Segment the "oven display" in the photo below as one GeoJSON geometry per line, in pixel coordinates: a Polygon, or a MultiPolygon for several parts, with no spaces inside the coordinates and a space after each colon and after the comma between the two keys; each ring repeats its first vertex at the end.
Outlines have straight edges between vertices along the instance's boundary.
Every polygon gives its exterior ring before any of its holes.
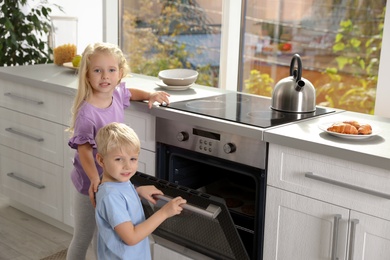
{"type": "Polygon", "coordinates": [[[220,141],[220,139],[221,135],[216,133],[214,133],[207,131],[202,130],[194,128],[193,129],[193,134],[199,136],[212,139],[219,141],[220,141]]]}

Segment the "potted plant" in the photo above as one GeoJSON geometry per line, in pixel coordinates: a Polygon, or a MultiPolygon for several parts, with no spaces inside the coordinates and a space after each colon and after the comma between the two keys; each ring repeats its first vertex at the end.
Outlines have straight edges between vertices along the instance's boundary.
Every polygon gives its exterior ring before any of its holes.
{"type": "Polygon", "coordinates": [[[51,63],[51,58],[52,50],[49,45],[48,38],[51,28],[50,15],[52,11],[52,5],[62,11],[62,8],[55,4],[49,4],[47,0],[0,0],[0,36],[0,54],[0,66],[6,66],[51,63]]]}

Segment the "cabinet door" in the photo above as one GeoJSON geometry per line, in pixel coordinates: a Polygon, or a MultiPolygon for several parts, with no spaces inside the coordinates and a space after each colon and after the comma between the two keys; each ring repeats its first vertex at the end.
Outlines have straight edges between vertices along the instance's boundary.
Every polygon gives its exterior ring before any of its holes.
{"type": "Polygon", "coordinates": [[[267,186],[267,193],[264,248],[264,260],[278,259],[280,260],[303,259],[331,259],[332,253],[332,244],[335,237],[336,256],[340,260],[345,259],[347,238],[347,230],[349,214],[349,210],[327,203],[312,199],[279,189],[269,186],[267,186]],[[337,228],[337,221],[338,223],[338,231],[334,232],[335,224],[337,228]],[[338,221],[334,218],[339,215],[340,217],[338,221]]]}
{"type": "Polygon", "coordinates": [[[155,153],[142,149],[141,149],[139,158],[138,167],[138,171],[142,173],[149,174],[147,175],[155,176],[155,153]]]}
{"type": "Polygon", "coordinates": [[[385,220],[360,213],[353,211],[351,213],[351,220],[357,220],[355,238],[353,238],[353,225],[351,229],[352,231],[350,246],[349,245],[350,254],[348,259],[359,260],[369,260],[373,259],[378,260],[390,260],[390,221],[385,220]]]}
{"type": "MultiPolygon", "coordinates": [[[[155,117],[148,112],[150,111],[144,112],[135,111],[131,106],[130,108],[125,110],[125,123],[131,127],[137,134],[141,142],[141,148],[154,152],[156,150],[155,131],[155,117]]],[[[149,109],[145,104],[145,109],[149,109]]],[[[139,105],[137,104],[131,104],[134,105],[139,105]]]]}

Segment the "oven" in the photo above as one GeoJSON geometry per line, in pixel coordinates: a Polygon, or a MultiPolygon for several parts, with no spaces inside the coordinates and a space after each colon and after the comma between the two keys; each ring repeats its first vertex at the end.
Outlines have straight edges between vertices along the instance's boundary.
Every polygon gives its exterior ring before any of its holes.
{"type": "MultiPolygon", "coordinates": [[[[185,198],[192,209],[185,208],[182,214],[167,220],[153,234],[214,259],[261,259],[262,252],[266,187],[265,155],[266,151],[266,144],[259,140],[215,130],[165,119],[157,118],[156,126],[159,130],[156,135],[157,143],[157,178],[141,174],[135,175],[137,185],[151,184],[161,189],[168,198],[179,196],[185,198]],[[237,151],[247,151],[242,153],[237,151]]],[[[144,208],[147,215],[154,214],[150,204],[144,201],[144,208]]]]}
{"type": "Polygon", "coordinates": [[[267,143],[263,141],[264,129],[330,112],[319,109],[313,113],[300,115],[277,112],[270,109],[270,99],[235,93],[226,94],[199,100],[198,99],[170,104],[170,109],[176,109],[174,118],[161,114],[156,116],[156,156],[157,161],[155,177],[139,173],[131,179],[137,185],[154,185],[163,191],[164,195],[155,206],[143,200],[144,209],[147,216],[152,214],[171,198],[181,196],[187,200],[187,204],[182,213],[167,220],[153,233],[155,237],[169,243],[168,247],[182,251],[189,250],[201,254],[189,258],[198,259],[262,259],[263,249],[265,207],[266,200],[267,158],[267,143]]]}

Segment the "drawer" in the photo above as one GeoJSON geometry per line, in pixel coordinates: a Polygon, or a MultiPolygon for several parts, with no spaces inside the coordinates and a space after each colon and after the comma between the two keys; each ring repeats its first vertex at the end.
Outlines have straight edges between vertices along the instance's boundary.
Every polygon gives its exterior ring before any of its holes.
{"type": "Polygon", "coordinates": [[[57,166],[36,158],[6,147],[0,145],[0,176],[1,192],[11,199],[42,213],[62,222],[62,167],[57,166]]]}
{"type": "Polygon", "coordinates": [[[270,144],[269,149],[268,176],[267,184],[276,187],[331,203],[368,214],[372,214],[386,219],[390,219],[390,171],[331,157],[282,146],[270,144]]]}
{"type": "MultiPolygon", "coordinates": [[[[131,127],[135,131],[139,138],[141,142],[141,148],[144,149],[155,152],[156,148],[155,133],[155,116],[145,112],[141,112],[133,110],[131,105],[130,108],[125,110],[125,123],[131,127]]],[[[146,105],[145,108],[148,109],[146,105]]]]}
{"type": "Polygon", "coordinates": [[[63,139],[65,127],[61,125],[13,111],[8,109],[0,108],[0,144],[4,145],[9,147],[42,159],[58,165],[63,166],[63,139]]]}
{"type": "Polygon", "coordinates": [[[27,86],[8,81],[0,80],[0,106],[48,120],[59,123],[63,123],[64,120],[62,110],[63,110],[62,103],[62,95],[57,93],[37,88],[27,86]]]}

